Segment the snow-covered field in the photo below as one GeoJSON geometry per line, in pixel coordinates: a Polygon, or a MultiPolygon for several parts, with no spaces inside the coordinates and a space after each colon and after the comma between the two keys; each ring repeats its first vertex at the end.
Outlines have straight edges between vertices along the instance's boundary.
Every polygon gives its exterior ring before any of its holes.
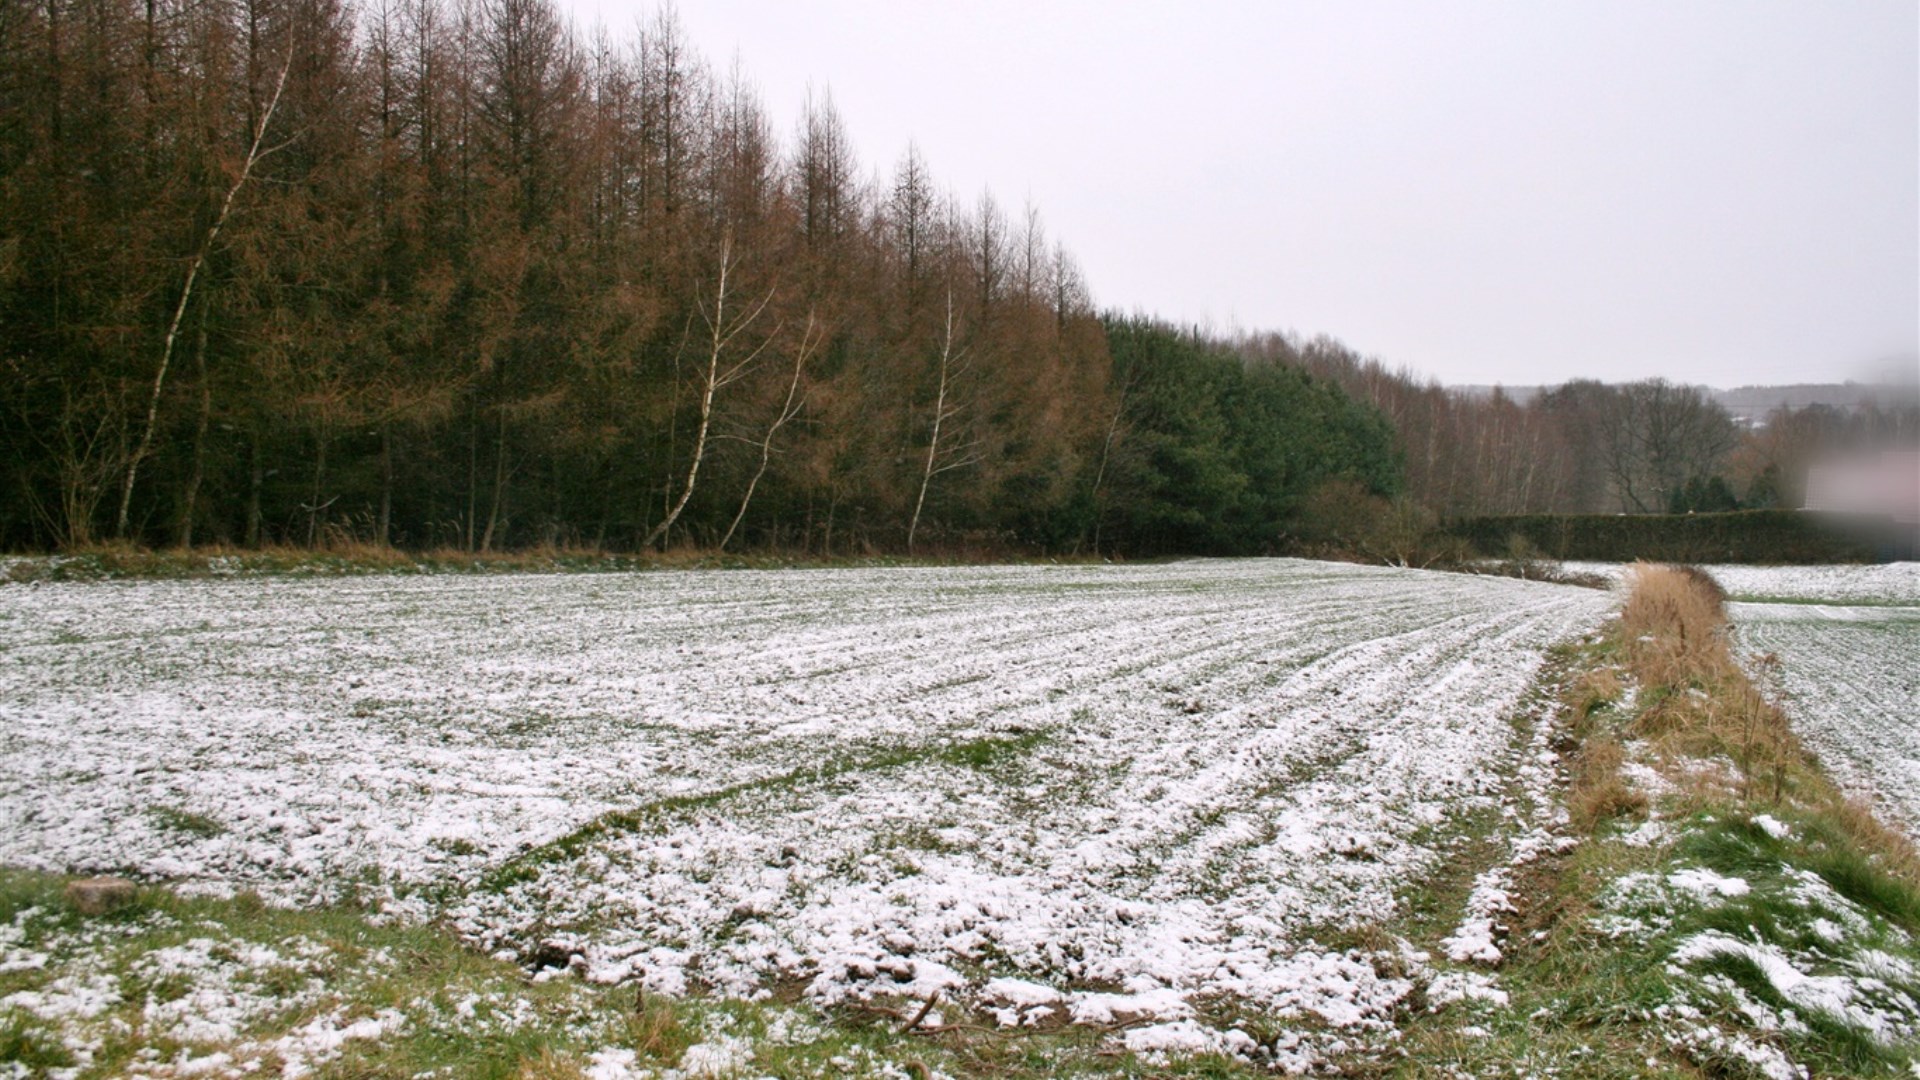
{"type": "MultiPolygon", "coordinates": [[[[1873,565],[1760,566],[1731,564],[1703,566],[1735,600],[1747,601],[1824,602],[1836,604],[1901,605],[1920,606],[1920,561],[1873,565]]],[[[1569,572],[1598,575],[1618,581],[1623,578],[1629,564],[1589,562],[1565,562],[1562,567],[1569,572]]]]}
{"type": "Polygon", "coordinates": [[[1905,606],[1786,603],[1735,603],[1730,609],[1744,653],[1771,654],[1779,659],[1777,678],[1797,731],[1845,786],[1869,794],[1913,835],[1920,836],[1920,604],[1905,606]]]}
{"type": "Polygon", "coordinates": [[[373,889],[401,916],[442,917],[488,947],[567,956],[590,978],[753,996],[799,983],[815,998],[944,992],[995,1007],[999,1021],[1155,1019],[1128,1044],[1235,1048],[1244,1035],[1193,1022],[1195,1001],[1234,1000],[1350,1032],[1382,1025],[1411,984],[1367,957],[1314,944],[1338,930],[1390,916],[1399,891],[1440,860],[1450,812],[1496,805],[1525,748],[1508,721],[1550,644],[1596,626],[1614,599],[1597,591],[1493,578],[1266,559],[1129,567],[901,569],[19,585],[0,587],[0,864],[133,873],[296,900],[373,889]]]}

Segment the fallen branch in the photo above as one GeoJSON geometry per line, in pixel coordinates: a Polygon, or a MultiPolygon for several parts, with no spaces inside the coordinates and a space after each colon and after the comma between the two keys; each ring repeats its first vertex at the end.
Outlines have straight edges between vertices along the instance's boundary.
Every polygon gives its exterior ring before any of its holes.
{"type": "Polygon", "coordinates": [[[919,1026],[932,1010],[940,995],[940,989],[935,989],[928,996],[921,1008],[906,1024],[902,1029],[902,1034],[910,1032],[919,1026]]]}

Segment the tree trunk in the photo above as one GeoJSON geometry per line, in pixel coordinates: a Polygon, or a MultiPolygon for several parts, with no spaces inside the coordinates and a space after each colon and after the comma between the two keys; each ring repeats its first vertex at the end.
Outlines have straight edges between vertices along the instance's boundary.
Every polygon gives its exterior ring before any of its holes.
{"type": "Polygon", "coordinates": [[[382,487],[375,539],[378,546],[386,548],[391,546],[391,521],[393,477],[392,433],[390,424],[384,422],[380,429],[382,487]]]}
{"type": "Polygon", "coordinates": [[[947,293],[947,305],[943,343],[939,361],[937,393],[933,421],[922,478],[908,531],[906,545],[909,555],[913,550],[918,526],[932,478],[939,470],[936,466],[940,451],[941,428],[950,415],[947,402],[953,366],[956,359],[953,350],[953,301],[951,287],[947,293]]]}
{"type": "Polygon", "coordinates": [[[470,403],[467,430],[467,494],[464,524],[463,548],[471,554],[475,549],[475,526],[477,514],[477,452],[479,413],[470,403]]]}
{"type": "Polygon", "coordinates": [[[317,438],[313,483],[310,501],[306,507],[309,517],[309,527],[305,546],[310,550],[316,547],[323,526],[324,512],[331,500],[323,503],[321,498],[325,488],[328,450],[330,441],[330,434],[327,425],[323,424],[317,438]]]}
{"type": "Polygon", "coordinates": [[[743,375],[766,347],[764,343],[745,358],[722,372],[721,359],[731,341],[755,321],[772,298],[771,292],[756,308],[728,325],[725,313],[732,267],[732,241],[728,236],[721,241],[713,316],[706,320],[709,328],[708,355],[702,377],[699,416],[688,469],[678,497],[663,520],[649,534],[640,546],[649,548],[662,541],[681,515],[695,491],[710,432],[715,399],[720,389],[743,375]]]}
{"type": "Polygon", "coordinates": [[[199,405],[193,442],[190,470],[183,492],[177,540],[179,548],[188,549],[192,546],[198,493],[203,481],[206,438],[209,426],[211,406],[211,389],[208,379],[206,359],[207,335],[207,308],[203,304],[196,336],[195,351],[196,377],[200,387],[199,405]]]}
{"type": "Polygon", "coordinates": [[[507,465],[507,412],[502,408],[497,411],[496,450],[494,474],[488,519],[480,543],[480,551],[490,552],[502,511],[508,474],[507,465]]]}
{"type": "Polygon", "coordinates": [[[769,466],[773,439],[781,427],[796,416],[803,402],[798,396],[801,378],[811,345],[812,336],[815,320],[810,312],[802,337],[786,398],[778,415],[768,428],[760,446],[760,458],[755,472],[744,492],[737,512],[718,545],[719,550],[725,550],[741,523],[757,486],[769,466]]]}
{"type": "Polygon", "coordinates": [[[249,493],[246,514],[245,545],[251,549],[257,549],[261,544],[262,516],[261,500],[264,477],[261,442],[258,432],[254,432],[250,441],[250,454],[249,493]]]}
{"type": "Polygon", "coordinates": [[[1092,533],[1092,553],[1097,557],[1100,553],[1100,547],[1105,511],[1103,484],[1110,458],[1110,453],[1118,433],[1120,423],[1124,414],[1128,387],[1122,384],[1118,392],[1114,411],[1110,419],[1103,441],[1102,449],[1091,491],[1094,507],[1094,519],[1092,533]]]}
{"type": "Polygon", "coordinates": [[[191,299],[198,275],[229,215],[236,197],[263,154],[264,137],[285,86],[295,53],[290,47],[271,98],[259,122],[240,174],[229,188],[215,217],[196,250],[164,338],[162,354],[155,374],[141,435],[128,462],[116,522],[115,535],[124,540],[127,535],[130,504],[140,465],[151,450],[161,397],[181,323],[191,299]]]}

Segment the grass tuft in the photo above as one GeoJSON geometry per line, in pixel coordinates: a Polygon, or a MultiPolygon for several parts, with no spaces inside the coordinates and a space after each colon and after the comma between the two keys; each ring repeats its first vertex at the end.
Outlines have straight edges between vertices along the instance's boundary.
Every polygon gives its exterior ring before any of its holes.
{"type": "Polygon", "coordinates": [[[1578,755],[1574,780],[1567,797],[1568,809],[1573,825],[1582,832],[1592,833],[1602,824],[1623,817],[1644,818],[1648,809],[1648,798],[1644,793],[1632,787],[1619,772],[1625,758],[1621,743],[1609,736],[1597,736],[1588,740],[1578,755]]]}
{"type": "Polygon", "coordinates": [[[174,807],[160,806],[152,809],[151,814],[162,828],[180,833],[205,839],[215,837],[227,833],[227,826],[209,816],[174,807]]]}
{"type": "Polygon", "coordinates": [[[14,1012],[0,1019],[0,1063],[16,1064],[25,1068],[25,1072],[17,1075],[44,1075],[46,1070],[73,1067],[76,1062],[73,1054],[61,1042],[46,1031],[31,1026],[24,1012],[14,1012]]]}

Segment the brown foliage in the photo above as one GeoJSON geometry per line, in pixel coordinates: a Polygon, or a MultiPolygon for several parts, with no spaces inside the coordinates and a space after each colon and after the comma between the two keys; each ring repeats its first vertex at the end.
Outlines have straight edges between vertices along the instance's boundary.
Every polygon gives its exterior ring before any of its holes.
{"type": "MultiPolygon", "coordinates": [[[[923,488],[922,533],[995,532],[1070,512],[1085,499],[1110,415],[1105,337],[1069,255],[1050,243],[1032,207],[1015,221],[985,197],[969,208],[940,201],[937,181],[915,156],[899,198],[869,189],[839,115],[823,97],[783,146],[746,76],[716,77],[667,7],[638,22],[640,40],[581,39],[550,0],[414,0],[362,8],[338,3],[83,5],[54,0],[0,17],[0,163],[16,165],[0,188],[0,353],[35,375],[0,382],[0,537],[8,547],[80,546],[98,538],[339,547],[338,526],[377,547],[495,549],[545,544],[778,547],[819,553],[899,547],[923,488]],[[941,345],[975,362],[941,400],[941,345]],[[736,340],[716,348],[713,330],[764,306],[736,340]],[[928,454],[952,469],[926,484],[928,454]],[[953,295],[952,333],[933,308],[953,295]]],[[[1072,528],[1052,528],[1047,543],[1071,545],[1072,528]]]]}

